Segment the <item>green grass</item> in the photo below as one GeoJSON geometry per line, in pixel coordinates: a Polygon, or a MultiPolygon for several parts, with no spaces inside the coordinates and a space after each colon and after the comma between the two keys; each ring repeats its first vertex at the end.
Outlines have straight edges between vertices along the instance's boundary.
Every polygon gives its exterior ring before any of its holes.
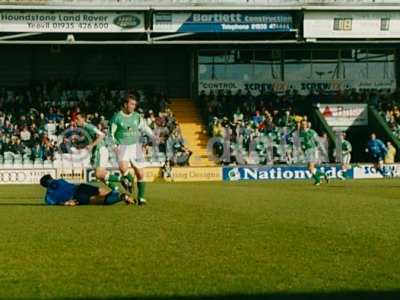
{"type": "Polygon", "coordinates": [[[50,207],[42,205],[43,190],[37,186],[2,186],[0,197],[0,299],[39,298],[48,299],[71,298],[116,298],[127,299],[131,297],[152,299],[171,298],[204,299],[207,295],[223,298],[260,298],[276,296],[280,299],[342,298],[355,299],[368,299],[374,295],[381,299],[400,298],[400,180],[335,182],[315,188],[310,181],[284,182],[196,183],[162,183],[148,184],[147,193],[149,204],[145,207],[130,207],[120,204],[112,206],[50,207]]]}

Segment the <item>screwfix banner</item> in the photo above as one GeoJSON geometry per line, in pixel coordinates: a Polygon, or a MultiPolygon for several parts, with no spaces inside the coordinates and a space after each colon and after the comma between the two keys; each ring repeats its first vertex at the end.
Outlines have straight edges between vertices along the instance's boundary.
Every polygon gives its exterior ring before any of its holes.
{"type": "MultiPolygon", "coordinates": [[[[258,95],[262,93],[271,91],[278,92],[284,92],[288,90],[295,90],[302,95],[308,95],[312,92],[319,92],[328,93],[352,89],[360,90],[358,89],[385,89],[393,91],[396,89],[396,83],[394,79],[384,79],[380,81],[366,80],[359,80],[315,80],[293,81],[240,80],[198,80],[198,86],[199,92],[203,91],[207,93],[211,91],[228,90],[235,94],[239,90],[249,92],[253,95],[258,95]]],[[[199,75],[209,71],[210,66],[206,65],[200,65],[199,71],[199,75]]]]}
{"type": "MultiPolygon", "coordinates": [[[[354,178],[357,179],[380,179],[384,178],[382,174],[376,170],[374,166],[370,164],[365,164],[367,165],[360,165],[354,168],[354,178]]],[[[400,164],[386,164],[383,168],[384,174],[389,177],[396,177],[396,178],[400,177],[400,164]]]]}
{"type": "Polygon", "coordinates": [[[9,11],[2,11],[0,14],[0,32],[56,32],[77,33],[81,32],[94,33],[123,32],[145,32],[144,13],[137,13],[127,12],[121,13],[99,12],[47,12],[27,11],[23,12],[9,11]]]}
{"type": "Polygon", "coordinates": [[[153,17],[153,28],[154,32],[193,32],[197,33],[218,32],[290,32],[293,28],[293,20],[291,15],[287,13],[277,13],[269,12],[263,13],[241,12],[205,13],[201,12],[191,13],[176,13],[164,12],[162,13],[155,13],[153,17]]]}

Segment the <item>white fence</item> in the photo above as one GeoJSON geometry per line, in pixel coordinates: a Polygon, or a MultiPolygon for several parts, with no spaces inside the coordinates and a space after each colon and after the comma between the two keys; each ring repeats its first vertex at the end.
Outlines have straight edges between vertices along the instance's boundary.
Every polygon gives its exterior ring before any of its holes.
{"type": "MultiPolygon", "coordinates": [[[[78,150],[75,149],[70,153],[61,154],[57,153],[54,156],[54,160],[45,160],[37,159],[33,160],[29,159],[24,159],[21,155],[5,154],[3,159],[0,159],[0,170],[5,169],[46,169],[50,168],[71,169],[93,168],[90,158],[90,155],[86,149],[78,150]]],[[[161,167],[165,161],[165,154],[159,153],[158,157],[152,157],[152,159],[146,162],[148,167],[161,167]]],[[[114,156],[110,156],[108,163],[105,167],[110,168],[119,166],[114,156]]]]}

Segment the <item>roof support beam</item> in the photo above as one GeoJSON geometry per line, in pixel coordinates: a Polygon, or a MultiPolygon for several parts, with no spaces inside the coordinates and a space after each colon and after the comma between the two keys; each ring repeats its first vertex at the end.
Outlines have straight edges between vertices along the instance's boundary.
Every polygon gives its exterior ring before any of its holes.
{"type": "Polygon", "coordinates": [[[32,33],[22,33],[14,34],[10,35],[0,36],[0,40],[2,41],[7,40],[11,40],[26,37],[34,36],[38,35],[42,35],[44,33],[40,32],[34,32],[32,33]]]}
{"type": "Polygon", "coordinates": [[[198,41],[194,40],[170,41],[163,41],[165,40],[155,41],[151,40],[150,42],[146,40],[136,41],[94,41],[76,40],[74,41],[62,40],[0,40],[0,44],[19,44],[24,45],[35,44],[39,44],[72,45],[197,45],[208,45],[206,44],[215,45],[230,45],[265,44],[265,45],[272,44],[301,44],[305,42],[293,40],[252,40],[248,41],[240,40],[234,40],[220,41],[210,40],[198,41]]]}
{"type": "Polygon", "coordinates": [[[195,34],[196,33],[175,33],[177,34],[172,34],[166,35],[155,37],[152,38],[152,41],[155,41],[166,40],[181,37],[187,36],[195,34]]]}

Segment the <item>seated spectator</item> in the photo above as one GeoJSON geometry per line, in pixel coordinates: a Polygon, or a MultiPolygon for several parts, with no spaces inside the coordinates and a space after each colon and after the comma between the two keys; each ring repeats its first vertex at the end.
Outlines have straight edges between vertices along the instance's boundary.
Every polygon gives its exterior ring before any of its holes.
{"type": "Polygon", "coordinates": [[[168,139],[167,142],[167,156],[168,160],[173,164],[171,165],[180,166],[185,166],[189,165],[189,160],[192,153],[190,150],[185,147],[184,142],[182,136],[180,136],[178,132],[174,131],[168,139]]]}
{"type": "Polygon", "coordinates": [[[20,133],[21,141],[26,145],[30,142],[31,138],[31,132],[29,131],[27,126],[24,126],[22,131],[20,133]]]}

